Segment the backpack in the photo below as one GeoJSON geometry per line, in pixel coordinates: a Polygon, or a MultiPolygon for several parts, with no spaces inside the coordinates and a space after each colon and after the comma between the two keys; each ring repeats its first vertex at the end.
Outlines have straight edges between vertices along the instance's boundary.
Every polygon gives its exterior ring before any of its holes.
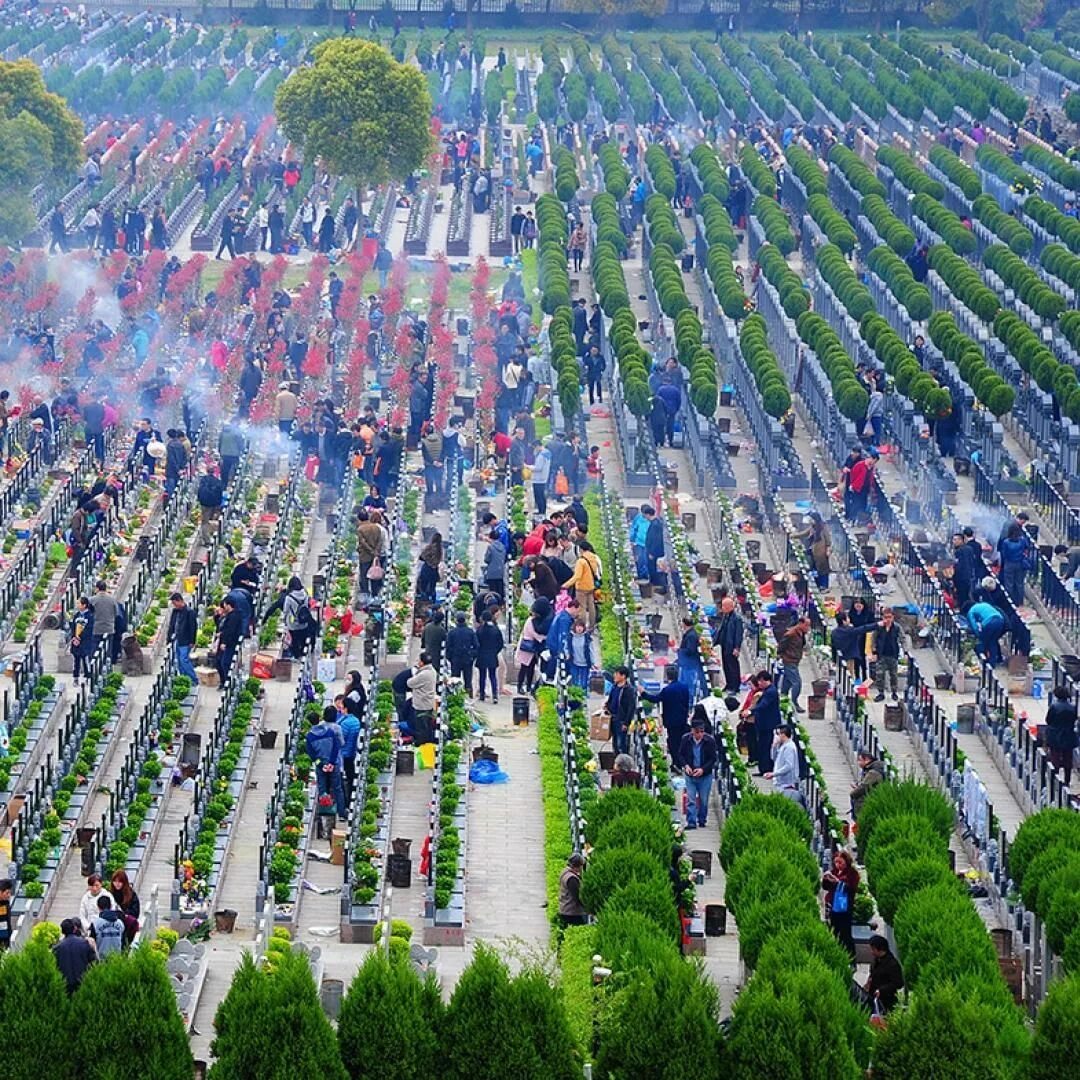
{"type": "Polygon", "coordinates": [[[299,628],[306,631],[313,628],[316,624],[315,619],[308,604],[305,603],[298,606],[296,614],[296,621],[299,628]]]}
{"type": "Polygon", "coordinates": [[[209,508],[220,507],[223,493],[222,483],[219,478],[210,474],[206,474],[200,479],[197,492],[197,496],[200,506],[209,508]]]}

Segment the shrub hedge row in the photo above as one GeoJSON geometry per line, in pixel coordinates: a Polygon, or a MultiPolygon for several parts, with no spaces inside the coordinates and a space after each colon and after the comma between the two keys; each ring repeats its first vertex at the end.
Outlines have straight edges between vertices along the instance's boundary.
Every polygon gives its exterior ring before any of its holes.
{"type": "Polygon", "coordinates": [[[759,266],[767,281],[777,290],[782,308],[789,318],[796,319],[810,308],[810,298],[802,279],[789,267],[781,251],[769,244],[765,244],[759,249],[757,258],[759,266]]]}
{"type": "Polygon", "coordinates": [[[1066,300],[1042,280],[1036,271],[1004,245],[996,244],[984,249],[983,263],[1001,277],[1007,287],[1013,289],[1023,302],[1033,309],[1040,318],[1049,321],[1055,321],[1066,309],[1066,300]]]}
{"type": "Polygon", "coordinates": [[[654,57],[652,42],[636,34],[630,41],[630,46],[636,60],[637,65],[648,80],[655,92],[659,94],[667,111],[673,119],[680,122],[685,119],[689,108],[689,102],[686,91],[678,76],[654,57]]]}
{"type": "Polygon", "coordinates": [[[747,301],[743,284],[736,275],[733,260],[734,245],[727,241],[736,239],[725,211],[717,204],[714,212],[709,215],[714,219],[711,225],[709,217],[705,217],[708,247],[705,268],[722,309],[729,318],[740,319],[747,314],[747,301]]]}
{"type": "Polygon", "coordinates": [[[740,332],[740,350],[761,395],[765,413],[779,420],[791,407],[791,398],[786,379],[768,342],[766,324],[763,316],[755,312],[746,319],[740,332]]]}
{"type": "Polygon", "coordinates": [[[556,374],[556,389],[564,414],[569,418],[576,415],[581,405],[581,377],[575,338],[573,332],[573,318],[569,306],[561,306],[554,312],[549,327],[550,355],[552,367],[556,374]]]}
{"type": "MultiPolygon", "coordinates": [[[[963,884],[949,869],[948,846],[954,823],[953,807],[941,793],[923,784],[907,781],[878,785],[865,800],[857,822],[860,849],[865,859],[871,888],[883,916],[889,911],[907,988],[913,999],[911,1014],[921,1017],[937,1011],[948,1037],[932,1040],[931,1050],[938,1065],[937,1075],[1023,1076],[1029,1042],[1024,1022],[1002,977],[992,941],[963,884]],[[955,993],[967,1003],[963,1010],[922,1010],[919,1003],[955,993]],[[963,1030],[972,1026],[986,1037],[974,1052],[963,1030]],[[979,1072],[969,1072],[969,1062],[957,1056],[974,1053],[981,1067],[979,1072]]],[[[891,1017],[875,1055],[875,1077],[880,1056],[885,1060],[885,1077],[900,1076],[901,1061],[909,1069],[927,1040],[926,1028],[891,1017]]],[[[940,999],[951,1004],[952,996],[940,999]]]]}
{"type": "Polygon", "coordinates": [[[719,113],[720,99],[716,89],[710,80],[695,65],[688,49],[680,43],[676,43],[673,39],[666,37],[661,40],[661,51],[666,61],[674,68],[690,96],[700,117],[707,121],[715,119],[719,113]]]}
{"type": "Polygon", "coordinates": [[[538,232],[538,249],[537,260],[539,285],[542,296],[541,305],[544,312],[550,314],[560,307],[570,305],[570,284],[567,261],[567,246],[569,235],[568,221],[564,207],[555,195],[545,194],[536,201],[536,217],[538,232]]]}
{"type": "Polygon", "coordinates": [[[931,318],[928,327],[931,340],[947,359],[958,367],[962,378],[971,388],[979,402],[998,418],[1011,411],[1015,398],[1015,390],[987,364],[982,347],[959,330],[951,313],[940,311],[931,318]]]}
{"type": "Polygon", "coordinates": [[[727,211],[718,199],[709,193],[702,197],[698,205],[698,211],[701,216],[705,229],[705,238],[708,245],[720,244],[732,253],[738,249],[738,239],[727,211]]]}
{"type": "Polygon", "coordinates": [[[568,204],[574,199],[580,186],[579,178],[577,174],[575,158],[572,152],[565,147],[559,146],[555,154],[555,185],[556,193],[560,202],[568,204]]]}
{"type": "Polygon", "coordinates": [[[795,108],[803,119],[809,122],[817,110],[816,102],[803,74],[786,58],[779,48],[765,43],[764,39],[758,39],[754,47],[757,58],[772,75],[779,90],[795,108]]]}
{"type": "Polygon", "coordinates": [[[617,201],[613,193],[605,192],[594,196],[590,209],[596,231],[596,244],[606,243],[612,246],[621,257],[628,251],[628,242],[621,225],[617,201]]]}
{"type": "Polygon", "coordinates": [[[726,1041],[729,1074],[739,1078],[762,1075],[762,1038],[769,1038],[768,1074],[779,1077],[807,1076],[807,1064],[813,1062],[812,1074],[853,1080],[863,1075],[870,1056],[872,1036],[864,1014],[853,1005],[847,992],[850,975],[846,953],[821,919],[818,897],[820,868],[808,845],[813,832],[808,817],[798,806],[778,794],[745,796],[726,818],[721,838],[720,861],[727,875],[726,901],[738,924],[741,956],[754,973],[746,989],[736,999],[726,1041]],[[765,1034],[783,1031],[782,1040],[765,1034]]]}
{"type": "Polygon", "coordinates": [[[1048,943],[1053,952],[1062,958],[1070,974],[1080,973],[1080,817],[1068,810],[1045,809],[1025,820],[1021,825],[1009,850],[1008,863],[1009,874],[1020,893],[1025,907],[1038,915],[1045,925],[1048,943]]]}
{"type": "Polygon", "coordinates": [[[1061,212],[1051,203],[1036,196],[1031,196],[1025,201],[1023,209],[1025,214],[1042,227],[1062,241],[1074,254],[1080,254],[1080,221],[1061,212]]]}
{"type": "Polygon", "coordinates": [[[934,200],[940,200],[944,194],[943,185],[926,174],[919,168],[913,159],[896,148],[888,145],[880,145],[877,151],[877,161],[890,170],[907,190],[917,195],[921,194],[930,196],[934,200]]]}
{"type": "Polygon", "coordinates": [[[948,390],[941,386],[933,375],[922,369],[908,346],[881,315],[869,313],[860,322],[860,333],[894,381],[897,391],[910,399],[918,410],[929,419],[938,419],[950,414],[953,400],[948,390]]]}
{"type": "Polygon", "coordinates": [[[1013,190],[1022,193],[1029,193],[1036,190],[1036,183],[1033,177],[1018,165],[1011,158],[996,147],[988,143],[984,143],[976,150],[976,162],[989,172],[1010,185],[1013,190]]]}
{"type": "Polygon", "coordinates": [[[685,239],[669,199],[658,193],[654,193],[647,198],[644,209],[646,222],[650,238],[654,247],[665,246],[675,254],[681,253],[685,246],[685,239]]]}
{"type": "Polygon", "coordinates": [[[755,191],[770,198],[775,199],[777,193],[775,175],[751,143],[745,143],[739,149],[739,164],[744,175],[755,191]]]}
{"type": "Polygon", "coordinates": [[[785,157],[793,173],[802,183],[808,195],[827,194],[827,173],[818,163],[816,157],[797,144],[793,143],[785,152],[785,157]]]}
{"type": "Polygon", "coordinates": [[[862,211],[871,223],[881,239],[899,256],[906,256],[914,247],[916,239],[911,229],[893,214],[884,198],[874,194],[863,196],[861,207],[862,211]]]}
{"type": "Polygon", "coordinates": [[[779,122],[784,115],[786,104],[784,97],[777,91],[772,81],[744,43],[732,35],[726,35],[720,39],[720,47],[730,64],[740,70],[746,78],[752,96],[762,111],[774,122],[779,122]]]}
{"type": "Polygon", "coordinates": [[[727,179],[726,167],[721,163],[715,150],[710,143],[701,142],[690,152],[690,159],[696,170],[704,195],[712,196],[721,203],[726,203],[731,190],[727,179]]]}
{"type": "Polygon", "coordinates": [[[674,254],[667,244],[657,244],[650,253],[649,264],[651,276],[661,309],[670,318],[675,318],[680,312],[691,309],[679,265],[674,254]]]}
{"type": "Polygon", "coordinates": [[[939,236],[943,242],[959,255],[968,255],[975,252],[977,244],[973,231],[963,225],[958,216],[928,194],[922,193],[915,196],[912,205],[913,213],[939,236]]]}
{"type": "Polygon", "coordinates": [[[1070,164],[1054,153],[1036,144],[1025,145],[1023,153],[1024,160],[1047,175],[1053,180],[1070,191],[1075,192],[1080,191],[1080,169],[1070,164]]]}
{"type": "Polygon", "coordinates": [[[848,93],[835,80],[832,71],[817,59],[810,49],[789,34],[784,33],[779,36],[779,43],[785,54],[791,58],[800,66],[808,81],[810,89],[821,104],[845,125],[852,117],[852,105],[848,93]]]}
{"type": "Polygon", "coordinates": [[[855,230],[842,213],[835,208],[827,195],[817,194],[809,197],[807,201],[807,211],[825,234],[830,244],[834,244],[846,254],[854,250],[858,240],[855,230]]]}
{"type": "Polygon", "coordinates": [[[822,316],[814,312],[804,311],[795,321],[800,338],[815,353],[829,380],[840,414],[857,423],[865,418],[869,394],[856,378],[854,364],[836,333],[822,316]]]}
{"type": "Polygon", "coordinates": [[[1080,311],[1069,311],[1064,314],[1059,321],[1058,327],[1069,343],[1075,349],[1080,349],[1080,311]]]}
{"type": "Polygon", "coordinates": [[[841,172],[851,186],[864,198],[871,195],[883,198],[887,195],[887,190],[883,182],[877,178],[856,153],[841,143],[837,143],[829,152],[829,162],[841,172]]]}
{"type": "Polygon", "coordinates": [[[614,314],[609,333],[623,389],[623,393],[627,406],[634,415],[640,417],[647,415],[651,407],[651,394],[648,384],[650,360],[638,341],[636,320],[628,304],[614,314]]]}
{"type": "Polygon", "coordinates": [[[956,154],[943,145],[934,144],[929,151],[929,159],[947,178],[959,187],[963,195],[969,200],[975,199],[981,193],[981,181],[977,173],[956,154]]]}
{"type": "Polygon", "coordinates": [[[651,143],[648,148],[645,155],[645,162],[655,191],[664,196],[670,201],[674,197],[676,188],[676,179],[674,169],[667,154],[661,145],[657,143],[651,143]]]}
{"type": "Polygon", "coordinates": [[[866,314],[875,310],[874,303],[869,291],[852,268],[839,248],[831,244],[824,244],[818,249],[815,255],[816,264],[820,273],[851,317],[858,321],[866,314]]]}
{"type": "Polygon", "coordinates": [[[722,61],[715,47],[702,39],[698,39],[693,42],[692,48],[695,55],[716,87],[725,106],[739,121],[745,121],[749,114],[749,98],[741,84],[730,67],[722,61]]]}
{"type": "Polygon", "coordinates": [[[879,246],[871,251],[867,258],[867,266],[882,279],[894,296],[904,307],[912,319],[920,322],[930,317],[933,310],[932,301],[928,288],[923,284],[915,280],[907,263],[891,247],[879,246]]]}
{"type": "MultiPolygon", "coordinates": [[[[615,79],[626,94],[636,123],[642,124],[650,122],[653,109],[653,92],[647,80],[634,63],[629,49],[609,33],[601,37],[601,50],[615,79]]],[[[621,102],[616,115],[621,118],[621,102]]]]}
{"type": "Polygon", "coordinates": [[[974,216],[989,229],[1018,256],[1026,256],[1031,252],[1034,240],[1031,231],[1009,214],[1003,211],[994,197],[984,193],[973,200],[972,209],[974,216]]]}
{"type": "Polygon", "coordinates": [[[766,242],[774,246],[785,256],[793,252],[796,247],[796,239],[787,214],[774,198],[764,195],[757,195],[752,204],[752,213],[758,220],[764,230],[766,242]]]}
{"type": "Polygon", "coordinates": [[[967,306],[977,317],[988,322],[992,321],[1001,305],[997,294],[985,284],[980,274],[969,263],[943,244],[934,244],[928,252],[928,265],[939,275],[955,297],[967,306]]]}
{"type": "Polygon", "coordinates": [[[629,185],[630,173],[617,143],[610,141],[601,144],[597,157],[603,174],[605,186],[605,191],[613,196],[616,200],[620,200],[626,195],[629,185]]]}
{"type": "Polygon", "coordinates": [[[995,335],[1000,339],[1025,372],[1031,375],[1042,390],[1055,395],[1063,412],[1076,423],[1080,423],[1080,388],[1075,371],[1070,365],[1059,362],[1054,353],[1028,324],[1013,312],[1001,310],[996,317],[993,326],[995,335]]]}
{"type": "Polygon", "coordinates": [[[1045,246],[1040,255],[1040,263],[1045,270],[1065,283],[1075,290],[1080,290],[1080,257],[1073,254],[1064,246],[1060,244],[1054,243],[1045,246]]]}

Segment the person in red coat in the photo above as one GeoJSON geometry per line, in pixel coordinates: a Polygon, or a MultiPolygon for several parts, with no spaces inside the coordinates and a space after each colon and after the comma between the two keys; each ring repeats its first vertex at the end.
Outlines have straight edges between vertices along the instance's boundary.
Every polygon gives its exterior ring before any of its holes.
{"type": "Polygon", "coordinates": [[[833,932],[852,958],[856,955],[852,934],[853,909],[860,879],[859,874],[848,851],[840,849],[834,853],[832,869],[825,873],[822,880],[828,920],[833,932]]]}

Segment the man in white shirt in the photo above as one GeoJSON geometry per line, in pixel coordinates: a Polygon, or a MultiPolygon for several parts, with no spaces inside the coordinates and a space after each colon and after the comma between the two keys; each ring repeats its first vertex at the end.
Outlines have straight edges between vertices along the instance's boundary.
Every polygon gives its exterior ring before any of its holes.
{"type": "Polygon", "coordinates": [[[805,800],[799,788],[799,780],[800,776],[798,751],[792,739],[793,733],[791,726],[783,725],[777,728],[773,749],[773,771],[764,774],[765,778],[772,780],[773,787],[776,792],[805,807],[805,800]]]}

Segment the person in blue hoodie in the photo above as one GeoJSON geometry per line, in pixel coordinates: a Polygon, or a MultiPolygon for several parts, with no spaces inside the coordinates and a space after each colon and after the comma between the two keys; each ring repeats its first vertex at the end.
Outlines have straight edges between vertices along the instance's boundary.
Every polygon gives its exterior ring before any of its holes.
{"type": "Polygon", "coordinates": [[[305,748],[312,761],[316,776],[319,796],[331,794],[334,798],[338,815],[344,818],[348,812],[343,782],[343,758],[344,736],[337,722],[337,709],[332,705],[325,708],[321,719],[310,728],[305,739],[305,748]]]}
{"type": "Polygon", "coordinates": [[[356,757],[361,726],[360,718],[347,708],[345,694],[335,696],[336,722],[342,734],[343,743],[341,752],[346,803],[351,804],[356,774],[356,757]]]}
{"type": "Polygon", "coordinates": [[[1004,588],[1014,605],[1019,606],[1024,602],[1024,584],[1031,542],[1018,522],[1013,522],[1008,528],[1005,536],[999,541],[998,548],[1000,554],[1002,570],[1002,581],[1004,588]]]}
{"type": "Polygon", "coordinates": [[[650,523],[655,516],[655,510],[651,505],[643,504],[631,522],[629,530],[629,540],[634,554],[636,575],[640,581],[649,578],[649,572],[646,554],[646,539],[650,523]]]}
{"type": "Polygon", "coordinates": [[[556,672],[559,658],[564,655],[565,647],[573,626],[580,612],[580,605],[576,599],[571,599],[564,609],[558,612],[551,621],[547,634],[545,646],[547,657],[541,670],[546,679],[553,680],[556,672]]]}
{"type": "Polygon", "coordinates": [[[590,674],[594,664],[591,636],[583,620],[577,617],[573,624],[572,631],[565,644],[564,654],[568,663],[572,684],[584,690],[588,690],[590,674]]]}
{"type": "Polygon", "coordinates": [[[641,692],[641,700],[660,705],[661,717],[666,734],[668,752],[673,765],[678,762],[679,751],[683,738],[690,730],[691,696],[689,687],[679,679],[679,668],[672,663],[665,667],[665,684],[657,693],[641,692]]]}
{"type": "Polygon", "coordinates": [[[1000,647],[1000,640],[1007,627],[1006,620],[999,609],[987,602],[980,602],[972,605],[967,614],[967,619],[978,641],[980,652],[991,666],[998,666],[1004,662],[1000,647]]]}

